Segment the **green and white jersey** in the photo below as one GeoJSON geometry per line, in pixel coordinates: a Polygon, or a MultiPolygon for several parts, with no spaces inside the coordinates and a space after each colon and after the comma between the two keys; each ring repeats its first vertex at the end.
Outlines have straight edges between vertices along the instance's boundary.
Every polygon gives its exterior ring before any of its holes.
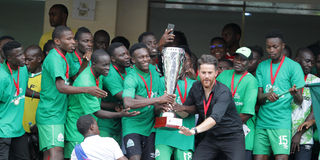
{"type": "Polygon", "coordinates": [[[66,119],[67,107],[67,95],[59,92],[56,86],[56,78],[60,77],[64,80],[66,84],[69,84],[67,77],[66,79],[66,74],[67,66],[65,61],[58,53],[55,49],[51,49],[44,61],[42,67],[41,89],[40,94],[40,99],[37,110],[36,115],[36,124],[49,125],[64,124],[66,119]]]}
{"type": "MultiPolygon", "coordinates": [[[[145,80],[147,84],[150,93],[150,74],[151,72],[152,78],[152,90],[150,98],[154,98],[159,96],[160,82],[160,78],[159,74],[156,70],[151,68],[149,64],[149,73],[143,72],[134,66],[134,67],[128,74],[125,79],[124,83],[123,98],[128,97],[133,98],[137,95],[148,99],[148,95],[145,84],[142,79],[139,75],[141,75],[145,80]]],[[[154,130],[153,126],[154,126],[154,105],[150,105],[141,108],[135,109],[131,109],[131,111],[138,111],[141,113],[136,116],[132,117],[123,117],[122,122],[123,136],[133,133],[139,134],[145,136],[149,136],[154,130]]]]}
{"type": "Polygon", "coordinates": [[[253,150],[254,137],[255,133],[255,122],[256,118],[255,113],[255,108],[258,92],[258,87],[256,78],[250,73],[247,73],[247,75],[243,77],[239,84],[238,84],[239,81],[242,76],[243,75],[234,74],[234,72],[234,70],[225,70],[217,77],[217,81],[218,81],[224,84],[231,90],[231,85],[233,73],[234,75],[234,89],[236,88],[237,84],[239,85],[238,86],[236,92],[234,96],[234,99],[238,113],[247,114],[254,116],[252,117],[248,120],[247,120],[246,124],[250,130],[250,132],[246,135],[245,140],[246,150],[253,150]]]}
{"type": "MultiPolygon", "coordinates": [[[[118,71],[116,70],[112,64],[110,64],[110,67],[109,72],[107,76],[102,76],[103,86],[103,90],[107,91],[108,92],[108,96],[107,97],[102,99],[102,101],[109,102],[122,102],[116,98],[115,95],[122,91],[123,91],[124,87],[123,88],[124,83],[124,79],[132,68],[128,67],[126,69],[126,73],[121,73],[121,77],[118,71]]],[[[121,118],[114,118],[112,119],[98,119],[98,125],[100,130],[106,131],[111,134],[120,134],[121,132],[121,118]]],[[[108,110],[110,111],[117,112],[114,110],[108,110]]]]}
{"type": "MultiPolygon", "coordinates": [[[[76,126],[77,121],[80,117],[81,116],[85,115],[92,114],[100,110],[100,105],[101,99],[91,95],[87,93],[83,93],[79,94],[73,94],[69,95],[68,100],[68,107],[67,118],[65,126],[66,139],[67,141],[71,141],[82,142],[84,137],[81,135],[77,129],[77,124],[76,126]]],[[[91,72],[90,67],[88,67],[82,71],[72,85],[75,87],[92,87],[96,86],[96,80],[94,76],[91,72]]],[[[102,88],[102,82],[101,77],[100,75],[99,82],[99,88],[102,88]]],[[[93,117],[95,117],[94,114],[93,117]]]]}
{"type": "Polygon", "coordinates": [[[12,138],[22,136],[25,132],[22,125],[23,116],[25,99],[25,95],[27,87],[28,79],[28,72],[26,66],[22,67],[19,67],[19,82],[17,82],[18,78],[18,70],[12,70],[12,76],[6,64],[4,62],[0,69],[0,83],[1,81],[0,90],[0,138],[12,138]],[[17,91],[16,87],[14,83],[13,78],[19,85],[19,93],[20,94],[16,95],[17,91]],[[19,104],[15,105],[14,102],[15,100],[19,100],[19,104]]]}
{"type": "MultiPolygon", "coordinates": [[[[301,105],[302,106],[295,104],[292,100],[292,136],[294,136],[297,131],[297,129],[305,120],[309,114],[311,110],[312,101],[309,87],[305,87],[303,90],[303,101],[301,105]]],[[[301,136],[300,144],[313,144],[313,130],[314,129],[310,128],[301,136]]],[[[319,78],[312,74],[309,74],[307,75],[306,84],[314,83],[318,83],[320,82],[320,78],[319,78]]]]}
{"type": "MultiPolygon", "coordinates": [[[[158,144],[167,145],[183,150],[190,150],[194,151],[194,135],[190,136],[186,136],[182,134],[178,133],[178,129],[162,128],[161,128],[156,129],[155,145],[160,145],[158,144]]],[[[186,99],[190,90],[193,84],[197,80],[193,80],[189,78],[186,79],[187,83],[187,90],[185,90],[185,81],[180,79],[177,83],[181,92],[181,95],[184,96],[185,92],[187,92],[187,96],[185,97],[186,99]]],[[[194,114],[190,114],[189,116],[183,119],[183,126],[188,127],[186,128],[191,128],[195,127],[195,116],[194,114]]],[[[164,77],[161,77],[161,84],[160,95],[164,94],[165,88],[165,84],[164,77]]],[[[182,105],[182,103],[181,98],[177,89],[176,89],[175,93],[177,97],[176,100],[177,103],[182,105]]]]}
{"type": "MultiPolygon", "coordinates": [[[[273,87],[271,83],[270,68],[271,59],[268,59],[262,62],[258,65],[256,73],[256,77],[258,82],[258,87],[262,87],[264,93],[268,93],[272,87],[274,93],[279,94],[286,92],[295,84],[297,87],[301,87],[305,85],[303,72],[301,66],[296,62],[285,56],[285,59],[276,77],[273,87]]],[[[287,94],[280,96],[278,100],[274,102],[267,101],[264,105],[260,106],[259,112],[258,112],[256,124],[256,128],[265,129],[291,129],[291,102],[293,98],[289,92],[287,94]]],[[[272,62],[272,72],[274,77],[278,67],[280,63],[274,64],[272,62]]]]}

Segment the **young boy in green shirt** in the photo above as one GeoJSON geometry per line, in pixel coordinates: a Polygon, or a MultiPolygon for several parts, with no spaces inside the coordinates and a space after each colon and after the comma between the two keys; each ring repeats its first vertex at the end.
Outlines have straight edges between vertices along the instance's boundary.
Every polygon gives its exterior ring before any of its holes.
{"type": "Polygon", "coordinates": [[[249,160],[253,159],[252,154],[254,140],[255,126],[255,106],[257,98],[258,90],[257,80],[252,74],[248,72],[249,62],[253,57],[252,53],[250,49],[246,47],[242,47],[235,51],[235,57],[233,63],[233,68],[235,69],[230,70],[226,70],[221,73],[217,78],[217,80],[224,84],[231,90],[232,96],[235,102],[236,108],[242,120],[243,124],[243,129],[245,133],[246,159],[249,160]]]}
{"type": "Polygon", "coordinates": [[[296,104],[300,105],[303,100],[301,93],[301,89],[297,89],[305,85],[303,72],[299,64],[289,58],[284,56],[283,51],[285,45],[283,35],[278,32],[271,32],[266,37],[266,50],[270,56],[270,58],[264,61],[259,64],[256,72],[256,76],[258,83],[258,102],[260,106],[256,122],[256,130],[253,154],[255,155],[255,159],[266,159],[272,150],[276,159],[288,159],[288,155],[290,154],[291,136],[291,103],[292,99],[296,104]],[[290,91],[290,94],[280,95],[288,91],[290,91]]]}
{"type": "Polygon", "coordinates": [[[37,110],[36,117],[36,122],[38,125],[40,150],[44,151],[44,158],[57,159],[63,159],[64,135],[64,124],[66,120],[67,106],[67,94],[71,94],[88,93],[97,97],[104,97],[108,94],[97,87],[77,87],[69,86],[69,66],[65,57],[68,51],[70,54],[75,48],[74,36],[70,28],[63,26],[57,26],[52,35],[56,48],[52,49],[43,62],[43,66],[41,83],[42,89],[40,92],[40,99],[37,110]]]}
{"type": "MultiPolygon", "coordinates": [[[[65,126],[66,130],[66,135],[65,158],[70,158],[73,149],[75,145],[80,143],[83,141],[83,137],[78,131],[76,127],[76,121],[79,117],[83,115],[92,114],[101,119],[112,118],[119,118],[125,116],[134,116],[139,112],[127,112],[127,110],[123,110],[120,112],[112,112],[101,110],[100,105],[101,99],[86,93],[76,94],[69,96],[68,108],[66,124],[65,126]]],[[[96,86],[102,89],[102,76],[100,75],[106,76],[108,75],[110,63],[110,58],[108,54],[104,50],[100,49],[95,51],[92,56],[92,63],[91,67],[87,67],[78,77],[73,84],[74,87],[87,87],[96,86]]]]}
{"type": "Polygon", "coordinates": [[[124,84],[124,89],[122,95],[125,107],[130,108],[134,111],[138,111],[141,113],[134,117],[127,118],[127,117],[122,118],[122,124],[125,148],[127,153],[127,156],[131,159],[154,159],[154,136],[153,132],[154,120],[154,104],[173,103],[176,97],[173,95],[164,94],[163,96],[159,97],[160,78],[159,73],[154,70],[150,68],[150,57],[147,46],[141,43],[133,45],[130,49],[130,54],[132,58],[132,62],[136,65],[134,67],[130,72],[125,79],[124,84]],[[143,98],[135,98],[137,94],[138,96],[145,97],[143,98]]]}

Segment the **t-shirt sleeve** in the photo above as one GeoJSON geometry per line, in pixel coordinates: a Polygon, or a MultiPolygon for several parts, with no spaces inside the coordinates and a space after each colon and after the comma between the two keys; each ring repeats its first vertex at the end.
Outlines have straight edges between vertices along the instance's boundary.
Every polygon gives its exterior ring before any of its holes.
{"type": "Polygon", "coordinates": [[[256,79],[253,77],[252,77],[246,88],[246,93],[244,97],[243,106],[240,112],[241,113],[246,114],[255,115],[255,107],[257,99],[258,91],[258,87],[256,79]]]}
{"type": "Polygon", "coordinates": [[[185,102],[184,101],[184,105],[188,106],[193,105],[195,105],[196,101],[195,103],[195,98],[194,93],[196,89],[195,84],[197,83],[193,83],[193,85],[190,90],[185,102]]]}
{"type": "Polygon", "coordinates": [[[112,147],[114,150],[113,149],[114,157],[116,159],[118,159],[124,156],[121,149],[119,145],[115,140],[111,138],[110,145],[110,146],[114,146],[112,147]]]}
{"type": "Polygon", "coordinates": [[[100,102],[98,98],[89,94],[85,93],[81,94],[76,95],[80,101],[80,104],[85,114],[91,114],[96,112],[100,110],[100,102]]]}
{"type": "Polygon", "coordinates": [[[112,95],[113,96],[122,91],[123,91],[123,84],[121,79],[121,81],[119,80],[115,80],[115,77],[111,76],[113,75],[109,75],[104,77],[103,78],[103,86],[107,89],[109,90],[112,95]]]}
{"type": "Polygon", "coordinates": [[[227,90],[220,92],[220,95],[217,96],[216,101],[216,102],[212,108],[212,112],[210,116],[211,117],[217,122],[215,123],[219,123],[224,115],[230,104],[232,102],[231,93],[228,93],[227,90]]]}
{"type": "Polygon", "coordinates": [[[124,97],[128,97],[135,98],[136,89],[138,84],[137,83],[133,76],[129,75],[125,78],[124,84],[124,88],[122,96],[124,99],[124,97]]]}
{"type": "Polygon", "coordinates": [[[66,80],[66,68],[64,67],[62,67],[66,65],[64,60],[59,59],[57,60],[58,59],[53,59],[53,57],[51,57],[50,61],[47,62],[46,65],[47,68],[53,81],[55,82],[57,77],[61,77],[62,79],[66,80]]]}
{"type": "Polygon", "coordinates": [[[300,65],[301,64],[299,64],[295,62],[296,63],[292,66],[295,66],[290,68],[294,69],[290,72],[292,73],[291,76],[291,82],[292,86],[295,84],[297,88],[303,87],[305,84],[304,77],[303,79],[304,75],[304,74],[300,65]]]}
{"type": "Polygon", "coordinates": [[[260,63],[257,68],[256,71],[256,76],[258,87],[263,87],[262,78],[264,77],[262,76],[263,72],[261,70],[261,65],[262,67],[261,63],[260,63]]]}
{"type": "MultiPolygon", "coordinates": [[[[1,77],[0,80],[1,84],[0,87],[0,102],[6,102],[10,96],[8,92],[7,91],[8,88],[7,88],[9,85],[7,79],[6,81],[4,77],[1,77]]],[[[2,73],[0,72],[0,74],[4,74],[2,73]]]]}

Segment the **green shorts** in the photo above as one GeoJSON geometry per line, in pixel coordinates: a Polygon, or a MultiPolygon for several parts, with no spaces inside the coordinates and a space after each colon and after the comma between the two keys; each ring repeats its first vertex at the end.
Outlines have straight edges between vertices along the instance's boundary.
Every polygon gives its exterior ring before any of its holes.
{"type": "Polygon", "coordinates": [[[255,135],[255,139],[253,151],[253,154],[258,155],[269,155],[271,152],[272,149],[274,155],[283,154],[289,155],[290,154],[291,136],[291,130],[287,129],[256,129],[255,135]]]}
{"type": "Polygon", "coordinates": [[[181,150],[177,148],[172,147],[167,145],[162,145],[160,144],[155,146],[155,159],[158,160],[169,160],[171,159],[171,155],[174,154],[174,159],[177,160],[192,160],[193,152],[189,150],[181,150]]]}
{"type": "Polygon", "coordinates": [[[65,141],[64,152],[64,158],[70,159],[71,157],[72,152],[75,146],[76,145],[81,143],[82,142],[67,141],[65,141]]]}
{"type": "Polygon", "coordinates": [[[55,147],[64,147],[64,129],[65,129],[63,124],[59,125],[43,125],[37,124],[39,135],[39,145],[40,151],[45,151],[55,147]]]}
{"type": "Polygon", "coordinates": [[[109,132],[102,130],[100,130],[100,136],[103,137],[109,137],[113,138],[117,143],[118,141],[118,143],[121,147],[121,138],[122,138],[121,134],[110,134],[109,132]]]}

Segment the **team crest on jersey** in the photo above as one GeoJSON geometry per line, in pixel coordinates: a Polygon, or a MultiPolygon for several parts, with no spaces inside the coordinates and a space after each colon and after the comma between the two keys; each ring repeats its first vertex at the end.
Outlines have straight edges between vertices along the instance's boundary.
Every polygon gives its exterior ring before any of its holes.
{"type": "Polygon", "coordinates": [[[160,152],[157,148],[155,152],[155,157],[154,158],[158,157],[159,155],[160,157],[160,152]]]}
{"type": "Polygon", "coordinates": [[[131,139],[130,138],[127,142],[127,148],[132,147],[135,145],[133,140],[131,139]]]}
{"type": "Polygon", "coordinates": [[[64,142],[64,137],[62,133],[59,133],[57,139],[59,142],[64,142]]]}

